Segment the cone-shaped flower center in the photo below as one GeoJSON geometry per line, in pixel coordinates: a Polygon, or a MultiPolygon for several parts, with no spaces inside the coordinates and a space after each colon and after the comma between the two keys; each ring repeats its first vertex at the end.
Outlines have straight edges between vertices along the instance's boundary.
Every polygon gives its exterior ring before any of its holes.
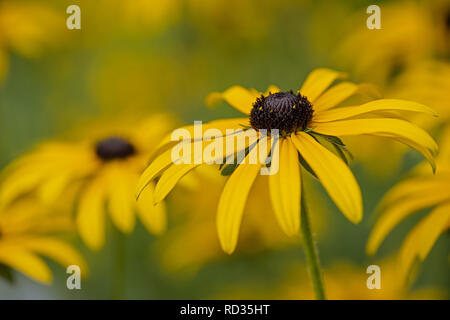
{"type": "Polygon", "coordinates": [[[129,142],[123,138],[119,137],[108,137],[98,142],[96,146],[96,153],[102,160],[106,161],[116,159],[123,159],[135,154],[135,149],[133,145],[129,142]]]}
{"type": "Polygon", "coordinates": [[[257,130],[260,129],[279,129],[281,135],[288,135],[293,132],[306,129],[312,119],[313,111],[311,103],[307,99],[307,98],[299,94],[295,95],[292,91],[288,92],[280,92],[273,94],[270,93],[267,97],[262,96],[256,100],[251,111],[250,118],[250,123],[253,128],[257,130]]]}

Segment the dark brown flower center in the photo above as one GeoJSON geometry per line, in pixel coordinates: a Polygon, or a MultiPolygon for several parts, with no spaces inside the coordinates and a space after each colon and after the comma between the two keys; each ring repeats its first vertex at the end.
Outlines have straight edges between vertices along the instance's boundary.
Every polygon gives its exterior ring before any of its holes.
{"type": "Polygon", "coordinates": [[[295,94],[291,91],[289,92],[280,92],[272,94],[270,93],[267,97],[262,96],[256,100],[251,111],[250,118],[250,123],[253,128],[257,130],[262,129],[279,129],[281,135],[288,135],[298,130],[305,130],[312,119],[313,113],[313,109],[311,104],[306,97],[299,94],[295,94]]]}
{"type": "Polygon", "coordinates": [[[135,148],[130,142],[123,138],[119,137],[108,137],[98,142],[96,146],[96,153],[98,157],[105,161],[117,159],[124,159],[135,154],[135,148]]]}

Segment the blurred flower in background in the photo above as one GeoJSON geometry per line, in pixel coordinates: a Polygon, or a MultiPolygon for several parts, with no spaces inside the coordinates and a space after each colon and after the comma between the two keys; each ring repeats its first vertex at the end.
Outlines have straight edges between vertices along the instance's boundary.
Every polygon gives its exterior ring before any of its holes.
{"type": "Polygon", "coordinates": [[[139,122],[130,121],[124,117],[115,125],[94,125],[91,130],[83,128],[84,137],[76,142],[48,142],[38,147],[33,151],[15,161],[7,168],[0,190],[0,204],[7,205],[18,197],[35,191],[45,203],[53,203],[62,196],[68,196],[67,189],[77,189],[76,196],[78,200],[76,222],[79,234],[89,248],[97,250],[103,247],[105,239],[105,210],[109,213],[114,225],[124,233],[131,233],[135,226],[135,213],[151,233],[160,233],[165,229],[166,223],[164,204],[154,205],[146,192],[143,194],[139,202],[135,201],[134,190],[141,171],[145,166],[154,148],[171,127],[173,121],[170,116],[161,114],[152,116],[139,122]]]}
{"type": "MultiPolygon", "coordinates": [[[[430,59],[445,48],[443,44],[448,43],[448,36],[437,31],[445,20],[449,8],[434,10],[437,6],[442,6],[444,2],[439,0],[437,1],[400,1],[382,6],[381,14],[382,18],[381,30],[371,30],[366,27],[366,21],[360,13],[355,13],[349,25],[350,33],[341,46],[337,59],[344,64],[346,70],[352,70],[361,79],[373,82],[384,87],[394,76],[424,59],[430,59]],[[436,13],[442,17],[436,17],[436,13]]],[[[449,51],[441,53],[448,58],[449,51]]]]}
{"type": "Polygon", "coordinates": [[[381,201],[379,209],[380,215],[367,243],[367,251],[369,255],[373,255],[386,237],[398,224],[414,213],[427,208],[433,207],[432,211],[413,228],[404,241],[399,254],[402,277],[404,281],[411,281],[417,271],[417,262],[425,259],[441,234],[450,228],[450,194],[449,190],[450,178],[450,130],[448,126],[442,135],[440,152],[437,161],[437,175],[431,175],[424,171],[423,166],[419,166],[413,176],[399,183],[390,190],[381,201]]]}
{"type": "Polygon", "coordinates": [[[0,209],[0,270],[0,276],[8,277],[12,281],[12,274],[9,268],[19,271],[37,281],[48,284],[52,282],[52,273],[44,260],[39,257],[44,256],[57,262],[65,268],[72,264],[80,267],[81,273],[84,277],[88,272],[87,264],[84,259],[73,246],[61,238],[61,234],[74,234],[74,224],[69,214],[60,213],[65,204],[50,208],[42,206],[39,202],[32,199],[24,199],[16,202],[7,208],[0,209]]]}
{"type": "Polygon", "coordinates": [[[65,23],[65,19],[64,15],[48,5],[44,5],[33,1],[17,1],[5,0],[0,2],[0,83],[7,73],[9,62],[9,51],[16,53],[28,58],[35,58],[43,55],[46,50],[55,48],[67,41],[68,34],[62,27],[65,23]]]}

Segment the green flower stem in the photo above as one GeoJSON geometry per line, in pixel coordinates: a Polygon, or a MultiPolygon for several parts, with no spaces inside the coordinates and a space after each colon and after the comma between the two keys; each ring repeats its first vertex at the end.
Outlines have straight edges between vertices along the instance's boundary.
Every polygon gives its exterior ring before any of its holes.
{"type": "MultiPolygon", "coordinates": [[[[326,300],[325,295],[320,264],[318,254],[318,250],[315,244],[313,237],[312,232],[304,197],[302,197],[301,206],[301,231],[303,242],[303,246],[310,276],[315,294],[317,300],[326,300]]],[[[302,196],[304,192],[302,189],[302,196]]]]}
{"type": "Polygon", "coordinates": [[[126,260],[126,236],[119,230],[113,225],[113,257],[112,276],[111,291],[112,299],[117,300],[124,299],[125,283],[125,278],[126,266],[125,268],[126,260]]]}

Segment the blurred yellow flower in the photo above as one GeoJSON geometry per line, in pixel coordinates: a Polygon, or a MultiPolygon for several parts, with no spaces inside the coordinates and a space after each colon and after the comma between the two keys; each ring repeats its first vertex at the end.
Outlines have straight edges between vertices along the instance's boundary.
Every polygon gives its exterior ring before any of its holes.
{"type": "Polygon", "coordinates": [[[8,50],[18,53],[28,58],[34,58],[40,55],[46,49],[52,48],[64,41],[65,31],[65,16],[49,6],[29,1],[17,1],[5,0],[0,3],[0,82],[6,73],[8,68],[8,50]]]}
{"type": "MultiPolygon", "coordinates": [[[[442,48],[442,43],[448,43],[448,35],[441,37],[441,33],[437,32],[441,25],[441,21],[446,19],[445,15],[448,11],[444,9],[438,12],[433,12],[435,8],[444,2],[439,1],[400,1],[390,4],[381,4],[381,29],[370,30],[366,26],[366,21],[362,16],[361,11],[355,13],[355,17],[348,19],[352,23],[349,27],[349,35],[344,39],[336,57],[346,69],[352,70],[360,77],[380,85],[385,85],[390,78],[397,73],[425,58],[430,58],[442,48]],[[436,18],[436,13],[442,16],[436,18]]],[[[448,56],[448,51],[443,55],[448,56]]]]}
{"type": "MultiPolygon", "coordinates": [[[[222,99],[238,110],[244,113],[248,117],[213,121],[203,126],[221,130],[222,134],[228,129],[241,129],[235,134],[244,136],[249,134],[247,128],[254,127],[249,131],[257,146],[271,138],[260,134],[259,129],[279,129],[281,134],[280,139],[273,146],[275,155],[279,149],[279,172],[269,176],[270,197],[276,217],[281,228],[287,235],[292,236],[298,233],[300,225],[301,170],[299,164],[299,156],[303,167],[316,175],[336,205],[351,222],[358,223],[362,218],[362,202],[360,189],[351,171],[345,162],[345,147],[337,136],[348,136],[365,134],[386,137],[399,141],[421,152],[434,167],[434,154],[437,150],[437,146],[433,139],[423,130],[404,120],[377,115],[380,111],[404,111],[425,113],[435,115],[433,110],[421,104],[403,100],[385,99],[375,100],[362,105],[332,109],[336,105],[358,92],[361,87],[350,82],[343,82],[327,89],[335,80],[343,77],[342,73],[327,69],[317,69],[310,73],[298,92],[282,92],[272,86],[265,95],[253,89],[248,90],[238,86],[234,86],[222,93],[213,93],[208,98],[208,103],[216,103],[222,99]],[[334,147],[338,155],[334,154],[321,144],[319,140],[334,147]]],[[[251,164],[247,161],[236,168],[225,185],[219,201],[217,213],[217,229],[221,246],[225,252],[232,253],[236,247],[242,216],[249,191],[263,164],[251,164]]],[[[138,193],[161,174],[153,195],[155,204],[161,201],[172,189],[180,178],[199,165],[195,161],[191,164],[181,164],[173,165],[172,150],[168,150],[157,156],[140,178],[138,193]]],[[[241,150],[224,151],[224,158],[243,152],[247,145],[241,150]]],[[[251,158],[259,151],[254,147],[249,150],[247,158],[251,158]]],[[[194,140],[200,139],[194,134],[194,127],[190,125],[191,135],[194,140]]],[[[197,141],[187,139],[180,143],[197,144],[197,141]]],[[[165,139],[161,145],[167,145],[171,139],[165,139]]],[[[201,142],[206,146],[215,140],[201,142]]]]}
{"type": "Polygon", "coordinates": [[[108,211],[115,226],[124,233],[132,233],[135,223],[135,213],[150,232],[159,233],[165,229],[166,225],[165,209],[163,204],[154,205],[145,193],[137,204],[134,195],[135,187],[141,172],[145,167],[153,149],[168,131],[174,121],[168,115],[160,114],[138,121],[122,118],[119,124],[95,125],[91,130],[83,128],[83,138],[75,142],[46,142],[33,151],[12,163],[5,171],[0,192],[0,206],[5,206],[20,196],[35,191],[44,203],[53,203],[62,196],[66,197],[70,189],[76,189],[77,209],[76,223],[79,234],[89,248],[97,250],[103,246],[105,239],[105,211],[108,211]]]}
{"type": "Polygon", "coordinates": [[[426,174],[422,165],[417,168],[414,176],[398,184],[387,193],[382,200],[379,207],[381,213],[367,243],[367,253],[371,255],[375,253],[382,242],[392,229],[409,216],[416,212],[431,207],[435,207],[425,218],[418,223],[405,239],[399,253],[402,275],[405,281],[411,281],[414,276],[414,269],[416,262],[424,260],[441,234],[450,228],[450,127],[447,127],[444,133],[437,162],[437,175],[426,174]]]}
{"type": "Polygon", "coordinates": [[[31,199],[25,200],[20,200],[7,208],[0,209],[0,264],[19,271],[31,278],[37,281],[49,284],[52,280],[52,274],[48,266],[39,256],[41,255],[49,258],[59,263],[64,267],[71,265],[79,265],[82,277],[87,274],[88,269],[85,261],[75,248],[55,235],[74,231],[73,222],[69,215],[61,214],[57,209],[51,210],[40,205],[38,202],[31,199]]]}

